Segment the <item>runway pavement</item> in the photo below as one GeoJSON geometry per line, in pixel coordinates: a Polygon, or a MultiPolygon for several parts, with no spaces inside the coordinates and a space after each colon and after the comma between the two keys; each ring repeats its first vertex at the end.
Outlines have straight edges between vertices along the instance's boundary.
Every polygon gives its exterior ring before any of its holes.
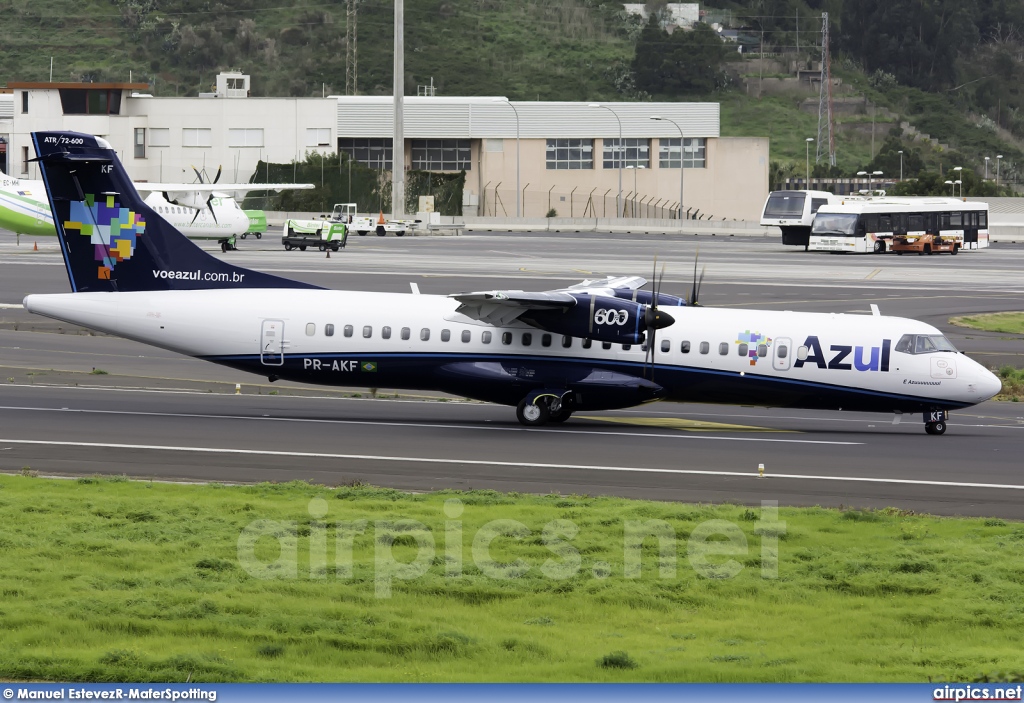
{"type": "MultiPolygon", "coordinates": [[[[118,474],[169,479],[240,481],[304,479],[333,484],[355,480],[410,489],[469,488],[609,494],[677,500],[812,505],[896,506],[917,511],[1024,518],[1024,478],[1019,467],[1024,441],[1024,405],[991,402],[954,414],[945,437],[925,436],[919,417],[892,426],[892,416],[667,404],[573,418],[564,426],[534,430],[519,427],[510,408],[432,400],[377,400],[345,398],[336,391],[308,387],[303,398],[287,387],[277,396],[262,379],[111,337],[53,333],[59,326],[12,307],[0,308],[0,470],[66,474],[118,474]],[[767,477],[756,478],[757,464],[765,463],[767,477]]],[[[668,263],[665,292],[686,294],[697,249],[708,270],[701,298],[709,306],[849,312],[877,303],[884,313],[923,319],[945,330],[958,346],[988,364],[1022,360],[1024,340],[949,327],[950,315],[1024,308],[1024,247],[1003,245],[954,257],[837,256],[784,248],[774,240],[715,237],[479,234],[456,237],[352,238],[349,248],[328,258],[320,252],[284,252],[274,237],[240,242],[240,251],[222,255],[235,263],[332,287],[402,292],[414,281],[425,294],[511,287],[540,291],[603,274],[650,275],[653,258],[668,263]]],[[[0,305],[17,305],[28,292],[67,292],[66,274],[54,240],[39,239],[40,250],[0,232],[0,305]]]]}

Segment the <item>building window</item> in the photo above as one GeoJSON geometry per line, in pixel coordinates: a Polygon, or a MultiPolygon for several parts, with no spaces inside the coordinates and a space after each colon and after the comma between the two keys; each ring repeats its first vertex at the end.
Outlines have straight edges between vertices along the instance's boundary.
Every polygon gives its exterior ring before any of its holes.
{"type": "Polygon", "coordinates": [[[146,128],[134,128],[134,157],[138,159],[142,159],[146,158],[146,128]]]}
{"type": "Polygon", "coordinates": [[[23,146],[21,150],[22,158],[22,165],[21,170],[22,174],[29,174],[29,149],[27,146],[23,146]]]}
{"type": "Polygon", "coordinates": [[[650,168],[650,140],[639,138],[625,138],[621,140],[617,139],[603,139],[603,169],[615,169],[628,166],[650,168]]]}
{"type": "Polygon", "coordinates": [[[306,128],[306,147],[331,147],[331,128],[306,128]]]}
{"type": "Polygon", "coordinates": [[[436,139],[432,140],[414,139],[411,144],[411,167],[418,170],[437,171],[455,171],[471,169],[471,142],[467,139],[436,139]]]}
{"type": "Polygon", "coordinates": [[[499,138],[489,138],[485,140],[485,151],[489,153],[499,153],[503,152],[503,146],[504,140],[499,138]]]}
{"type": "Polygon", "coordinates": [[[572,170],[593,169],[593,139],[547,139],[546,152],[546,169],[551,170],[572,170]]]}
{"type": "Polygon", "coordinates": [[[170,145],[169,128],[151,128],[149,131],[149,146],[154,147],[169,147],[170,145]]]}
{"type": "Polygon", "coordinates": [[[389,138],[357,139],[353,138],[343,138],[338,140],[338,148],[340,153],[345,153],[354,161],[379,170],[392,170],[393,140],[389,138]]]}
{"type": "Polygon", "coordinates": [[[63,115],[83,114],[102,115],[120,115],[121,89],[71,89],[59,89],[63,115]]]}
{"type": "Polygon", "coordinates": [[[228,130],[228,146],[237,148],[248,147],[264,147],[264,130],[261,128],[234,128],[228,130]]]}
{"type": "MultiPolygon", "coordinates": [[[[685,168],[706,168],[706,138],[685,138],[683,152],[685,168]]],[[[659,142],[659,168],[680,168],[680,138],[661,138],[659,142]]]]}
{"type": "Polygon", "coordinates": [[[29,95],[28,91],[22,91],[21,94],[22,110],[22,114],[28,114],[29,110],[28,106],[29,104],[29,95]]]}
{"type": "Polygon", "coordinates": [[[182,147],[208,147],[212,146],[212,130],[209,128],[183,128],[182,133],[182,147]]]}

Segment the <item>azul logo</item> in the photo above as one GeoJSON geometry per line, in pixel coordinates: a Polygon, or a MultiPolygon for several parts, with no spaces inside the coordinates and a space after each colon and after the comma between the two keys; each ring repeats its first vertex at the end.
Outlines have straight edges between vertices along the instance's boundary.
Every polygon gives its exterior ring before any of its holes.
{"type": "Polygon", "coordinates": [[[759,333],[747,330],[738,334],[736,344],[748,344],[748,351],[749,365],[755,366],[759,357],[758,352],[758,346],[763,344],[766,348],[770,348],[773,340],[759,333]]]}
{"type": "Polygon", "coordinates": [[[880,347],[876,346],[869,347],[844,345],[830,345],[830,357],[827,357],[817,336],[808,336],[800,352],[806,351],[806,355],[794,362],[794,368],[801,368],[812,363],[821,369],[889,372],[891,340],[884,339],[880,347]]]}
{"type": "Polygon", "coordinates": [[[100,264],[98,268],[98,279],[109,279],[116,264],[131,257],[135,250],[140,236],[144,233],[145,223],[141,216],[131,210],[119,206],[111,194],[97,202],[94,195],[86,195],[84,201],[70,201],[69,219],[63,223],[65,231],[69,233],[76,229],[81,235],[89,237],[94,249],[94,258],[100,264]]]}

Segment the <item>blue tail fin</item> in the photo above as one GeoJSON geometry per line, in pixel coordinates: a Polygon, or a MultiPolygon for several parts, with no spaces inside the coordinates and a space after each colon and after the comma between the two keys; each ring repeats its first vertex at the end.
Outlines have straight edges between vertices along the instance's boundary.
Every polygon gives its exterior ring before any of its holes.
{"type": "Polygon", "coordinates": [[[101,138],[75,132],[36,132],[32,135],[73,291],[140,291],[225,288],[317,288],[311,285],[231,265],[203,251],[144,203],[110,145],[101,138]]]}

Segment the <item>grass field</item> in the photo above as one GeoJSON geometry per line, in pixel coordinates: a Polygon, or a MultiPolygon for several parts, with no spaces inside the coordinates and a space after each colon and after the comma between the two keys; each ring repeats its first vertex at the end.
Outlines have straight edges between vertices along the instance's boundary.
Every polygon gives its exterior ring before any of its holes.
{"type": "Polygon", "coordinates": [[[996,313],[957,317],[951,318],[950,322],[955,325],[977,329],[1012,334],[1024,334],[1024,312],[1002,312],[996,313]]]}
{"type": "Polygon", "coordinates": [[[1024,526],[997,520],[935,518],[898,512],[780,509],[782,527],[758,508],[689,505],[574,496],[517,496],[484,491],[411,495],[368,486],[329,488],[300,484],[237,486],[162,484],[105,479],[53,480],[34,477],[27,475],[0,475],[0,679],[89,681],[361,681],[912,681],[966,679],[1022,667],[1020,637],[1024,624],[1024,526]],[[733,532],[730,542],[714,546],[732,555],[707,555],[696,538],[712,527],[733,532]],[[762,578],[762,550],[778,544],[777,578],[762,578]],[[562,544],[545,542],[544,528],[561,534],[562,544]],[[640,558],[640,578],[623,575],[640,558]],[[252,535],[255,525],[284,539],[252,535]],[[368,520],[364,532],[355,534],[356,520],[368,520]]]}

